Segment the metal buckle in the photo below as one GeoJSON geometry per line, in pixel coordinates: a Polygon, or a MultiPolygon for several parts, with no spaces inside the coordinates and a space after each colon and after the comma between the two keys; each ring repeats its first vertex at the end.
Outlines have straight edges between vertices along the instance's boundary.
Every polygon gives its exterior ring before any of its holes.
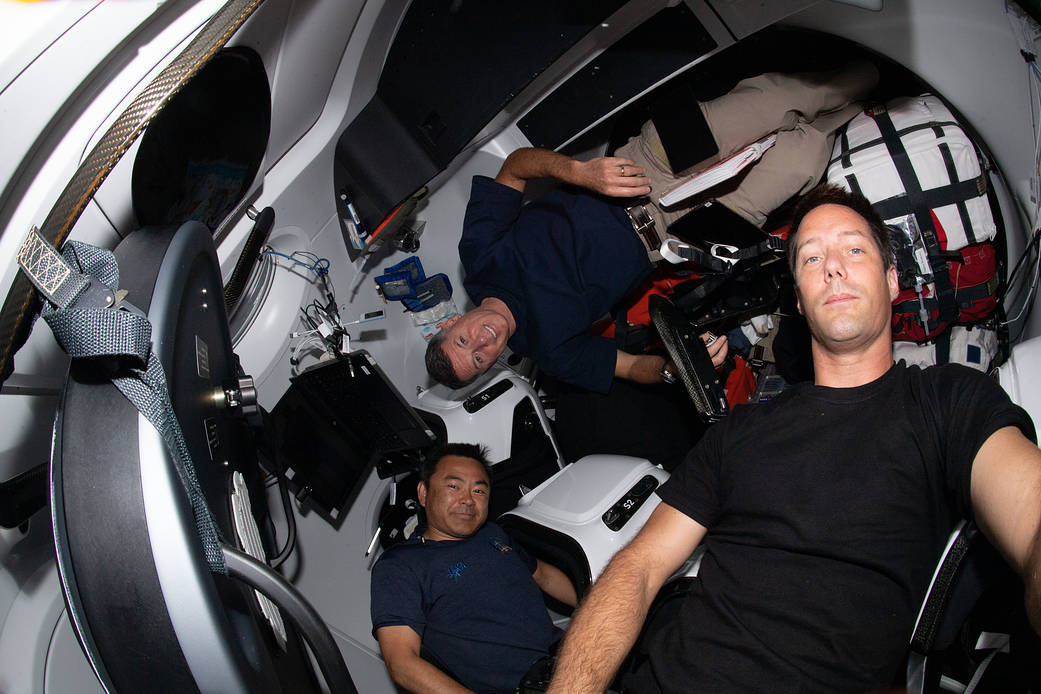
{"type": "Polygon", "coordinates": [[[126,300],[127,290],[113,291],[97,278],[79,272],[69,264],[59,252],[42,236],[37,228],[33,225],[20,248],[16,259],[21,269],[41,294],[50,302],[61,309],[111,308],[145,316],[144,312],[126,300]]]}
{"type": "Polygon", "coordinates": [[[129,293],[124,288],[114,291],[92,276],[86,276],[89,280],[89,285],[68,308],[73,309],[98,308],[108,308],[123,311],[144,317],[147,317],[145,313],[135,305],[125,299],[129,293]]]}
{"type": "Polygon", "coordinates": [[[630,220],[634,230],[644,241],[649,251],[658,250],[661,241],[656,232],[654,219],[647,211],[643,204],[640,204],[625,208],[625,211],[630,220]]]}
{"type": "Polygon", "coordinates": [[[739,259],[736,255],[739,250],[736,246],[717,243],[710,246],[710,255],[732,267],[739,259]],[[719,251],[725,251],[727,255],[721,255],[719,251]]]}

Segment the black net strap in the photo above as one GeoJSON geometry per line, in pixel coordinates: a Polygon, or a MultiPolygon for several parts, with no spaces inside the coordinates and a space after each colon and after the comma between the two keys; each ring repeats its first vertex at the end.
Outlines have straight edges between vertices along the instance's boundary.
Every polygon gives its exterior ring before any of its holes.
{"type": "MultiPolygon", "coordinates": [[[[934,279],[939,310],[938,320],[947,322],[956,320],[958,312],[950,277],[946,270],[946,259],[940,242],[938,233],[933,223],[930,202],[924,192],[907,152],[888,112],[883,109],[875,109],[871,113],[880,131],[884,143],[893,161],[906,192],[909,211],[916,219],[930,259],[930,263],[934,269],[934,279]]],[[[927,325],[923,328],[928,332],[933,326],[927,325]]]]}

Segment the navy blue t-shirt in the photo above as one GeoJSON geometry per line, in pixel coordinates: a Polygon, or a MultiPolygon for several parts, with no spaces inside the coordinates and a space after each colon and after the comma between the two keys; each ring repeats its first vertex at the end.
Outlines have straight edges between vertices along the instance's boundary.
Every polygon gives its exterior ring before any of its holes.
{"type": "Polygon", "coordinates": [[[418,535],[389,549],[373,567],[371,578],[371,615],[374,633],[383,626],[407,625],[420,635],[424,647],[466,687],[479,692],[514,691],[531,665],[545,654],[561,632],[552,623],[532,575],[538,563],[494,523],[487,523],[471,538],[455,541],[430,541],[418,535]]]}
{"type": "Polygon", "coordinates": [[[475,305],[490,296],[504,301],[516,320],[517,330],[508,344],[515,353],[531,357],[541,369],[562,380],[597,392],[607,392],[612,382],[617,350],[612,340],[590,334],[589,327],[635,290],[652,269],[642,242],[637,237],[624,210],[585,193],[555,190],[524,206],[520,192],[482,176],[474,176],[458,252],[466,275],[463,285],[475,305]]]}
{"type": "Polygon", "coordinates": [[[727,419],[712,428],[658,492],[662,500],[709,529],[695,592],[682,603],[677,619],[650,639],[651,663],[664,693],[688,691],[692,680],[705,692],[859,692],[888,688],[903,663],[916,615],[949,532],[958,518],[972,518],[970,483],[973,460],[987,437],[1004,426],[1018,426],[1029,439],[1035,435],[1030,419],[989,377],[956,364],[920,370],[900,362],[878,380],[856,388],[831,388],[802,383],[767,403],[737,407],[727,419]]]}

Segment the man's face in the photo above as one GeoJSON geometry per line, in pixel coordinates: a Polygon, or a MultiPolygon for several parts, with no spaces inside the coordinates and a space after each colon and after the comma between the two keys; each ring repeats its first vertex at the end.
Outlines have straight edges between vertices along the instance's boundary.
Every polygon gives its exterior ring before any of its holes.
{"type": "Polygon", "coordinates": [[[852,351],[870,344],[884,335],[884,339],[890,339],[891,304],[898,291],[896,270],[893,266],[886,270],[884,261],[866,220],[849,208],[839,205],[827,204],[816,208],[803,218],[796,237],[796,282],[799,308],[806,318],[815,341],[821,346],[834,353],[852,351]]]}
{"type": "Polygon", "coordinates": [[[439,461],[428,485],[420,482],[417,489],[419,503],[426,509],[427,527],[424,537],[433,540],[455,540],[469,538],[483,525],[487,517],[490,487],[488,476],[480,463],[472,458],[448,455],[439,461]]]}
{"type": "Polygon", "coordinates": [[[447,321],[443,330],[445,337],[443,346],[458,379],[465,382],[476,376],[485,372],[505,350],[507,341],[510,336],[510,324],[504,315],[492,309],[480,306],[461,315],[455,316],[447,321]]]}

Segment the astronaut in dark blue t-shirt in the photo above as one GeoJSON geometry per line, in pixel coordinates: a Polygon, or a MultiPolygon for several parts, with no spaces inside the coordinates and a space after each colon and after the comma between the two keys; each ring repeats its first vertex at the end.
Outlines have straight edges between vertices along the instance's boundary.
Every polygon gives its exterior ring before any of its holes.
{"type": "Polygon", "coordinates": [[[488,464],[482,447],[470,444],[449,444],[427,459],[417,490],[419,503],[426,509],[427,525],[420,533],[388,550],[373,567],[371,579],[371,613],[374,633],[391,677],[397,684],[413,692],[514,691],[531,665],[547,654],[549,647],[560,637],[545,608],[540,590],[573,607],[578,600],[572,583],[559,569],[530,556],[493,523],[487,523],[489,488],[488,464]]]}

